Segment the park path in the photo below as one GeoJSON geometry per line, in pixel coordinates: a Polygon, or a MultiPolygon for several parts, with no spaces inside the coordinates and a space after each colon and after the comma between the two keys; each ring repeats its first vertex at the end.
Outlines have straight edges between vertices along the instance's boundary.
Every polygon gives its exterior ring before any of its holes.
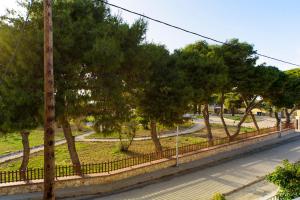
{"type": "MultiPolygon", "coordinates": [[[[205,127],[203,120],[198,120],[193,122],[195,122],[195,124],[190,128],[186,129],[182,131],[179,131],[178,135],[184,135],[193,133],[202,129],[205,127]]],[[[107,138],[91,139],[81,138],[83,139],[79,139],[76,141],[93,142],[118,142],[121,140],[117,138],[107,138]]],[[[165,133],[158,136],[160,138],[164,138],[173,137],[177,135],[177,132],[175,131],[173,132],[165,133]]],[[[149,136],[146,136],[142,137],[137,137],[132,140],[136,141],[140,141],[151,140],[151,137],[149,136]]],[[[125,141],[129,139],[123,139],[125,141]]],[[[93,134],[92,132],[90,135],[93,134]]],[[[86,135],[85,137],[87,137],[86,135]]]]}
{"type": "MultiPolygon", "coordinates": [[[[16,152],[1,156],[0,159],[0,163],[2,163],[15,159],[19,158],[23,156],[23,151],[20,151],[16,152]]],[[[44,150],[44,145],[39,145],[41,146],[32,147],[30,150],[31,155],[33,153],[35,153],[44,150]]],[[[75,141],[80,140],[89,135],[94,133],[93,131],[89,131],[89,132],[79,135],[74,138],[77,140],[75,141]]],[[[55,146],[61,145],[66,143],[66,141],[67,140],[63,139],[55,142],[55,146]]]]}
{"type": "MultiPolygon", "coordinates": [[[[94,131],[90,131],[88,132],[83,134],[75,137],[75,140],[79,142],[117,142],[121,141],[117,138],[112,138],[90,139],[85,138],[95,133],[94,131]]],[[[202,129],[206,127],[205,126],[203,119],[195,119],[194,121],[195,125],[190,128],[184,130],[179,132],[179,135],[185,135],[193,133],[202,129]]],[[[23,156],[23,152],[22,151],[18,151],[18,152],[11,153],[6,155],[0,156],[0,163],[3,163],[8,161],[11,160],[19,158],[23,156]]],[[[263,120],[258,122],[259,127],[261,128],[265,128],[274,126],[276,120],[268,117],[264,117],[263,120]]],[[[222,124],[221,120],[219,116],[210,116],[210,121],[211,123],[222,124]]],[[[164,138],[173,137],[177,135],[176,131],[172,132],[159,135],[159,138],[164,138]]],[[[35,153],[44,150],[44,147],[45,146],[41,145],[36,147],[31,148],[31,153],[35,153]]],[[[134,138],[134,141],[142,141],[151,140],[151,136],[145,136],[143,137],[138,137],[134,138]]],[[[226,123],[229,125],[235,125],[239,122],[229,119],[225,119],[226,123]]],[[[65,139],[57,141],[56,140],[55,146],[61,145],[66,143],[65,139]]],[[[254,123],[244,123],[243,126],[248,127],[254,127],[254,123]]]]}
{"type": "MultiPolygon", "coordinates": [[[[265,128],[274,127],[276,124],[276,120],[277,119],[266,116],[261,116],[258,118],[259,117],[255,117],[260,120],[257,122],[259,127],[261,128],[265,128]]],[[[222,124],[222,122],[219,116],[210,116],[210,123],[221,124],[222,124]]],[[[226,124],[231,126],[235,126],[240,122],[234,120],[225,118],[225,120],[226,124]]],[[[251,122],[245,123],[245,122],[241,125],[244,127],[255,128],[255,126],[253,122],[251,122]]]]}
{"type": "MultiPolygon", "coordinates": [[[[117,139],[110,138],[104,139],[85,139],[85,137],[89,136],[95,133],[94,131],[89,131],[89,132],[79,135],[75,137],[75,140],[79,142],[118,142],[121,140],[117,139]]],[[[19,158],[23,156],[23,151],[19,151],[17,152],[11,153],[0,157],[0,163],[2,163],[15,159],[19,158]]],[[[183,135],[192,133],[202,129],[204,126],[203,122],[200,121],[190,128],[183,131],[180,131],[179,135],[183,135]]],[[[44,145],[42,145],[35,147],[31,148],[30,153],[34,153],[45,150],[44,149],[44,145]]],[[[160,136],[159,138],[163,138],[172,137],[176,135],[178,133],[174,132],[170,132],[172,133],[167,133],[160,136]]],[[[133,140],[138,141],[151,140],[151,137],[138,137],[140,138],[136,138],[133,140]]],[[[65,139],[54,142],[56,147],[57,146],[67,143],[65,139]]]]}
{"type": "Polygon", "coordinates": [[[300,161],[300,139],[291,142],[282,145],[278,145],[271,149],[258,152],[254,154],[242,157],[229,161],[207,168],[179,176],[177,176],[167,180],[163,180],[156,183],[132,190],[104,197],[95,197],[92,199],[99,200],[165,200],[165,199],[172,200],[210,200],[215,192],[227,193],[255,181],[260,178],[273,171],[276,166],[280,164],[282,160],[287,159],[293,162],[300,161]]]}
{"type": "MultiPolygon", "coordinates": [[[[188,129],[179,132],[179,135],[184,135],[193,133],[205,128],[205,125],[203,119],[198,119],[194,120],[195,125],[192,127],[188,129]]],[[[264,116],[266,117],[260,117],[263,119],[260,121],[258,121],[258,126],[261,128],[267,128],[275,126],[276,122],[276,120],[272,118],[268,117],[264,116]]],[[[118,142],[121,141],[117,138],[92,138],[90,139],[84,138],[76,140],[78,141],[91,142],[118,142]]],[[[210,123],[218,124],[222,124],[222,122],[219,116],[210,116],[210,123]]],[[[173,137],[177,135],[176,130],[175,132],[167,133],[160,135],[159,134],[159,138],[164,138],[173,137]]],[[[225,118],[225,123],[226,121],[227,125],[236,126],[238,123],[238,121],[233,120],[225,118]]],[[[136,141],[142,141],[151,140],[151,136],[145,136],[143,137],[137,137],[132,140],[136,141]]],[[[243,123],[242,127],[246,127],[255,128],[255,125],[251,122],[249,123],[243,123]]],[[[90,133],[89,135],[85,136],[86,137],[94,133],[90,133]]],[[[125,141],[128,139],[122,139],[125,141]]]]}

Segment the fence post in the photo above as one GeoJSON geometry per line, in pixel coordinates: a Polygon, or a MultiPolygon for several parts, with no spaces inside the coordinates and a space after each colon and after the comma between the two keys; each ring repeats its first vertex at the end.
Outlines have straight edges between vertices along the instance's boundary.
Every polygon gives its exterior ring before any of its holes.
{"type": "Polygon", "coordinates": [[[279,122],[280,124],[280,126],[278,136],[278,138],[281,138],[282,126],[281,117],[279,122]]]}
{"type": "Polygon", "coordinates": [[[178,142],[179,130],[179,126],[177,126],[176,142],[176,165],[178,168],[179,162],[179,156],[178,153],[179,155],[178,148],[178,142]]]}
{"type": "Polygon", "coordinates": [[[108,164],[108,169],[107,171],[109,174],[110,170],[110,162],[106,163],[108,164]]]}
{"type": "Polygon", "coordinates": [[[8,182],[7,181],[7,175],[5,174],[7,174],[5,170],[4,175],[4,183],[8,182]]]}

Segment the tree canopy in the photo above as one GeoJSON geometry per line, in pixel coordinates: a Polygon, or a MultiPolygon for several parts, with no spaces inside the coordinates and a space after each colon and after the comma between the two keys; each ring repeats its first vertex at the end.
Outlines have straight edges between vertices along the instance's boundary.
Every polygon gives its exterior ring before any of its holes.
{"type": "MultiPolygon", "coordinates": [[[[234,39],[229,39],[225,45],[211,45],[204,41],[198,41],[170,53],[164,45],[149,43],[145,38],[148,23],[140,18],[130,25],[120,17],[113,15],[108,7],[99,0],[72,0],[70,1],[53,1],[55,94],[57,123],[62,126],[68,143],[70,154],[74,159],[74,163],[79,162],[70,125],[71,121],[89,116],[93,116],[95,120],[94,125],[95,130],[103,132],[121,131],[122,127],[133,119],[139,117],[143,119],[143,123],[150,125],[152,138],[159,152],[161,148],[157,134],[156,127],[157,123],[167,126],[171,126],[182,122],[184,114],[188,112],[191,105],[201,108],[210,141],[214,137],[211,131],[209,118],[210,114],[208,108],[210,104],[218,104],[221,108],[219,112],[227,135],[231,140],[238,135],[242,125],[248,116],[252,117],[257,129],[259,130],[252,110],[265,102],[279,110],[284,109],[288,118],[300,104],[300,95],[298,91],[300,86],[300,73],[298,69],[282,72],[275,67],[265,64],[257,65],[258,57],[255,50],[254,45],[234,39]],[[223,116],[225,111],[224,106],[234,112],[234,108],[245,107],[244,114],[233,134],[229,132],[223,116]]],[[[29,13],[28,19],[12,12],[0,18],[0,112],[0,132],[21,131],[27,129],[32,129],[42,124],[43,96],[43,8],[42,1],[33,1],[31,7],[27,6],[26,1],[23,5],[29,13]]]]}

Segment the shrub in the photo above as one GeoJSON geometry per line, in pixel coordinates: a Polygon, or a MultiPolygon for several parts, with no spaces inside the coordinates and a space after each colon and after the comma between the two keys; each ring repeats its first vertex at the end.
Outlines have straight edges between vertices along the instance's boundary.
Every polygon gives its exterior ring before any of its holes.
{"type": "Polygon", "coordinates": [[[223,194],[219,193],[215,193],[213,196],[213,200],[226,200],[225,196],[223,194]]]}
{"type": "Polygon", "coordinates": [[[274,183],[275,185],[279,186],[279,191],[277,195],[278,195],[279,199],[290,200],[294,199],[295,198],[300,197],[300,165],[299,163],[295,164],[291,163],[286,160],[284,160],[282,168],[281,166],[277,167],[275,171],[268,175],[267,175],[266,179],[270,182],[274,183]]]}

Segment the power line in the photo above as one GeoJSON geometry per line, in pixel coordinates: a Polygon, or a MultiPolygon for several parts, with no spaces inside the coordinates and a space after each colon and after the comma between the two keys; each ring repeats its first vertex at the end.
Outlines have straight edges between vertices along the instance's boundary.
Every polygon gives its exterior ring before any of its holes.
{"type": "MultiPolygon", "coordinates": [[[[148,16],[125,8],[117,5],[115,4],[110,3],[106,1],[100,0],[103,3],[116,8],[120,9],[129,13],[134,14],[139,16],[150,20],[156,22],[182,31],[188,33],[195,35],[208,40],[221,44],[231,46],[235,46],[217,39],[200,34],[175,25],[173,25],[171,24],[148,16]]],[[[299,67],[300,67],[300,64],[296,64],[291,62],[280,59],[274,57],[259,53],[256,52],[256,55],[262,57],[280,62],[287,64],[293,65],[299,67]]]]}

